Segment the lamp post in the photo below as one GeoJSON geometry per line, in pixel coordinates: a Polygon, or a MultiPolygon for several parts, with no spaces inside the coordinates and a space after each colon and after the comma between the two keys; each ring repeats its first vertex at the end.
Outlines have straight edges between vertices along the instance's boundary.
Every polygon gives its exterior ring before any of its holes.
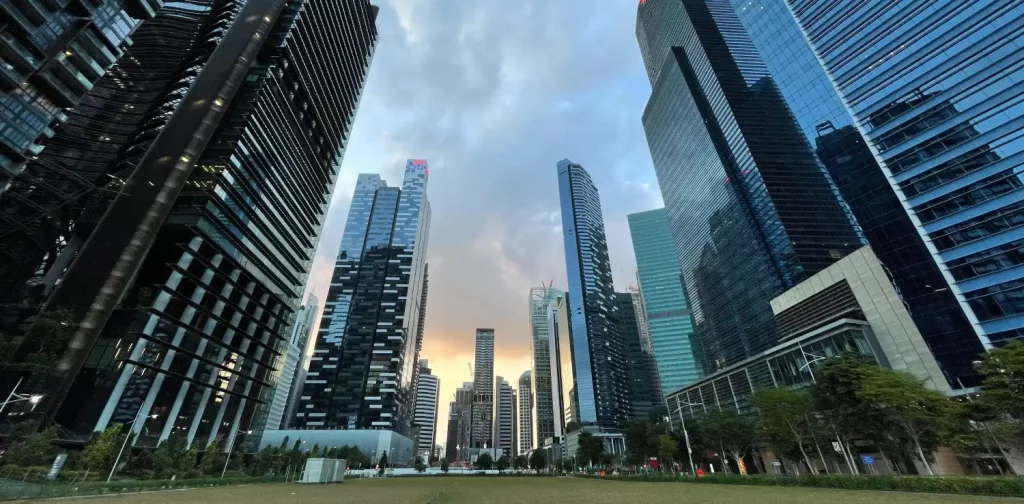
{"type": "Polygon", "coordinates": [[[247,435],[252,433],[252,430],[235,430],[229,441],[225,463],[222,470],[221,479],[224,479],[233,451],[233,447],[238,434],[245,434],[247,435]]]}
{"type": "MultiPolygon", "coordinates": [[[[114,473],[115,473],[117,466],[129,440],[132,436],[131,429],[129,431],[126,435],[126,439],[124,440],[113,465],[106,481],[110,482],[114,473]]],[[[141,418],[139,416],[144,408],[140,408],[135,418],[126,424],[125,427],[130,427],[141,418]]],[[[156,414],[144,417],[143,418],[143,426],[146,419],[153,418],[157,418],[156,414]]]]}
{"type": "Polygon", "coordinates": [[[684,404],[690,407],[699,406],[703,407],[704,403],[693,403],[680,401],[678,396],[676,397],[677,409],[677,413],[681,421],[681,425],[684,433],[684,438],[686,445],[687,453],[692,474],[696,477],[696,469],[692,457],[692,450],[687,430],[685,426],[685,419],[682,413],[681,406],[684,404]]]}
{"type": "Polygon", "coordinates": [[[20,378],[12,390],[0,406],[0,413],[11,403],[26,401],[33,405],[33,410],[43,397],[42,395],[36,395],[18,394],[17,390],[24,378],[20,378]]]}

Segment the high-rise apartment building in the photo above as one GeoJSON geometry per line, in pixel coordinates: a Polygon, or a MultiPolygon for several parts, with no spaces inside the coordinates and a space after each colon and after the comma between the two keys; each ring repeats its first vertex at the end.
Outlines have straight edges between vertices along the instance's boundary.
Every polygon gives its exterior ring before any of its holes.
{"type": "Polygon", "coordinates": [[[472,412],[474,395],[472,382],[464,382],[462,386],[456,390],[454,400],[450,403],[448,427],[445,452],[448,462],[463,461],[469,461],[469,451],[472,432],[472,412]]]}
{"type": "Polygon", "coordinates": [[[492,446],[494,411],[494,353],[495,333],[493,329],[479,328],[476,330],[472,414],[472,430],[470,442],[470,448],[484,448],[492,446]]]}
{"type": "Polygon", "coordinates": [[[531,370],[527,370],[520,377],[518,381],[518,416],[517,427],[518,453],[524,454],[533,449],[535,445],[534,440],[532,414],[533,406],[531,370]]]}
{"type": "Polygon", "coordinates": [[[320,307],[315,296],[310,295],[306,303],[299,311],[291,331],[291,336],[284,354],[284,358],[265,425],[267,430],[286,429],[294,416],[298,403],[305,374],[303,367],[307,364],[306,356],[309,342],[320,307]]]}
{"type": "Polygon", "coordinates": [[[515,391],[504,377],[496,376],[494,425],[493,432],[493,447],[501,450],[512,459],[516,454],[516,412],[517,406],[515,398],[515,391]]]}
{"type": "MultiPolygon", "coordinates": [[[[126,140],[101,171],[126,174],[115,185],[69,269],[61,272],[43,311],[67,310],[77,329],[53,374],[45,378],[48,392],[36,411],[82,436],[141,416],[153,418],[133,424],[139,444],[152,445],[175,432],[197,447],[219,438],[226,442],[240,430],[262,430],[275,383],[300,301],[376,40],[376,9],[365,1],[337,2],[325,0],[271,0],[256,2],[216,0],[179,2],[165,10],[174,18],[161,25],[165,38],[148,37],[149,49],[181,55],[172,72],[151,74],[163,83],[120,80],[125,89],[138,85],[152,101],[104,102],[106,107],[144,107],[148,112],[117,139],[126,140]],[[177,39],[179,26],[187,35],[177,39]]],[[[122,75],[111,71],[115,86],[122,75]]],[[[141,79],[147,73],[128,73],[141,79]]],[[[80,143],[96,143],[90,136],[80,143]]]]}
{"type": "Polygon", "coordinates": [[[559,325],[559,307],[564,304],[565,293],[550,286],[543,286],[530,289],[530,318],[532,370],[530,377],[533,408],[531,418],[532,440],[537,446],[541,446],[546,438],[559,437],[563,436],[564,424],[562,418],[563,402],[562,404],[561,373],[558,346],[558,337],[561,331],[567,331],[566,327],[559,325]]]}
{"type": "Polygon", "coordinates": [[[357,428],[393,430],[408,435],[413,418],[415,366],[417,362],[417,336],[420,332],[426,264],[425,259],[431,209],[426,194],[429,169],[425,160],[408,160],[402,187],[389,187],[377,174],[361,174],[358,178],[328,294],[295,425],[301,428],[357,428]]]}
{"type": "Polygon", "coordinates": [[[567,293],[575,392],[581,422],[616,427],[630,417],[629,384],[625,363],[625,352],[616,333],[614,291],[603,218],[598,190],[587,171],[580,165],[566,159],[557,163],[562,224],[569,289],[567,293]]]}
{"type": "Polygon", "coordinates": [[[662,394],[666,395],[700,378],[702,369],[697,365],[691,345],[693,334],[692,314],[689,308],[678,258],[674,245],[666,210],[664,208],[627,215],[636,260],[642,307],[636,314],[644,314],[651,347],[657,364],[662,394]]]}
{"type": "Polygon", "coordinates": [[[438,377],[433,375],[427,359],[420,359],[418,366],[419,370],[417,380],[414,418],[413,419],[414,426],[418,429],[415,450],[417,455],[420,459],[429,458],[433,449],[436,439],[436,429],[440,390],[440,381],[438,377]]]}
{"type": "Polygon", "coordinates": [[[1020,45],[1024,40],[1019,28],[1024,2],[939,0],[919,5],[903,2],[866,1],[850,5],[789,0],[790,7],[876,159],[943,274],[945,283],[929,283],[932,291],[953,293],[978,335],[972,342],[960,335],[931,342],[942,365],[953,375],[969,371],[969,363],[979,351],[1024,336],[1024,270],[1017,261],[1024,231],[1024,184],[1019,177],[1024,147],[1019,140],[1024,130],[1019,121],[1024,90],[1019,82],[1020,45]]]}
{"type": "Polygon", "coordinates": [[[625,351],[629,388],[632,419],[647,420],[655,410],[664,404],[655,356],[645,347],[641,336],[640,321],[635,308],[640,293],[615,293],[617,335],[625,351]]]}
{"type": "Polygon", "coordinates": [[[0,194],[7,190],[13,178],[21,174],[27,161],[42,152],[46,139],[54,135],[55,128],[68,119],[63,110],[78,105],[118,60],[132,42],[130,36],[141,20],[152,19],[164,2],[160,0],[99,0],[88,2],[8,1],[0,2],[4,22],[0,27],[0,37],[3,49],[0,53],[0,137],[0,194]]]}
{"type": "Polygon", "coordinates": [[[652,95],[642,117],[694,321],[695,354],[706,374],[773,346],[779,339],[768,301],[863,245],[863,239],[831,180],[811,148],[730,5],[704,0],[649,0],[638,5],[637,36],[652,85],[652,95]]]}
{"type": "Polygon", "coordinates": [[[785,2],[761,2],[756,10],[742,0],[730,0],[734,9],[785,98],[809,143],[815,146],[819,158],[827,169],[856,218],[873,250],[890,275],[893,283],[917,326],[954,387],[959,387],[958,379],[968,386],[978,385],[971,363],[983,347],[961,303],[948,285],[939,266],[875,156],[809,44],[785,2]]]}

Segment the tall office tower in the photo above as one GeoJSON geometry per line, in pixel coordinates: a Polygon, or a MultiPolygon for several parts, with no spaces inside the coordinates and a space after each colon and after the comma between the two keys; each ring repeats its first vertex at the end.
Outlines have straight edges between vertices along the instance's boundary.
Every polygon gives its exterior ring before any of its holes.
{"type": "Polygon", "coordinates": [[[950,373],[970,372],[967,368],[977,352],[1024,336],[1024,274],[1018,260],[1024,226],[1024,185],[1018,176],[1024,149],[1019,140],[1024,130],[1020,123],[1022,87],[1018,80],[1021,53],[1015,49],[1024,39],[1018,28],[1024,3],[1018,0],[1000,2],[939,0],[915,7],[905,2],[866,2],[848,5],[794,1],[788,3],[883,170],[943,274],[946,284],[930,283],[931,290],[950,289],[973,324],[977,335],[974,341],[955,337],[935,343],[937,356],[950,373]],[[960,350],[961,358],[943,355],[960,350]]]}
{"type": "Polygon", "coordinates": [[[493,440],[493,447],[503,450],[504,454],[514,458],[516,452],[515,429],[516,404],[515,399],[515,392],[507,380],[502,377],[498,376],[494,393],[495,401],[493,440]]]}
{"type": "Polygon", "coordinates": [[[480,328],[476,330],[473,392],[472,415],[472,435],[470,442],[470,448],[484,448],[492,445],[492,428],[494,413],[494,330],[480,328]]]}
{"type": "Polygon", "coordinates": [[[666,395],[695,381],[703,375],[695,359],[691,344],[693,333],[692,315],[689,308],[678,259],[674,245],[666,210],[663,208],[632,214],[627,217],[638,270],[637,274],[643,310],[637,311],[645,313],[650,342],[657,365],[662,395],[666,395]]]}
{"type": "Polygon", "coordinates": [[[748,1],[732,0],[732,5],[762,57],[810,143],[816,146],[817,153],[853,212],[875,254],[885,267],[916,325],[954,387],[959,387],[958,380],[969,386],[978,384],[971,362],[983,348],[961,302],[949,287],[938,264],[878,162],[787,6],[782,2],[762,2],[757,9],[748,8],[748,1]]]}
{"type": "Polygon", "coordinates": [[[530,289],[530,315],[532,370],[531,375],[531,391],[533,406],[531,418],[532,440],[536,446],[542,446],[546,438],[559,438],[563,435],[564,425],[562,418],[562,393],[560,377],[561,372],[557,345],[560,331],[566,331],[565,327],[558,324],[558,306],[564,302],[565,295],[564,291],[541,285],[530,289]]]}
{"type": "Polygon", "coordinates": [[[527,453],[536,446],[533,434],[533,423],[532,416],[533,404],[532,387],[531,370],[526,370],[520,377],[518,381],[518,427],[517,431],[518,445],[518,453],[523,454],[527,453]]]}
{"type": "Polygon", "coordinates": [[[418,382],[416,388],[415,411],[413,422],[418,428],[418,432],[415,449],[417,456],[421,459],[429,457],[436,441],[436,429],[440,390],[440,379],[432,373],[427,360],[422,358],[419,362],[418,382]]]}
{"type": "Polygon", "coordinates": [[[695,353],[706,374],[773,346],[778,340],[769,300],[860,247],[864,241],[835,187],[807,141],[730,5],[702,0],[650,0],[638,5],[637,34],[653,90],[642,118],[694,320],[695,353]]]}
{"type": "Polygon", "coordinates": [[[402,187],[389,187],[377,174],[361,174],[358,178],[328,294],[295,425],[301,428],[385,429],[410,435],[414,404],[414,372],[426,267],[425,260],[431,209],[426,196],[429,169],[425,160],[408,160],[402,187]]]}
{"type": "Polygon", "coordinates": [[[68,119],[63,113],[65,108],[75,107],[124,53],[125,47],[131,44],[130,36],[141,20],[152,19],[164,2],[160,0],[97,0],[89,2],[2,1],[0,7],[4,21],[0,28],[3,49],[0,53],[0,132],[0,195],[7,191],[13,177],[20,175],[28,159],[41,153],[46,138],[53,137],[55,126],[68,119]]]}
{"type": "Polygon", "coordinates": [[[306,355],[311,335],[319,309],[318,301],[315,296],[310,295],[306,303],[298,312],[284,356],[284,360],[280,370],[266,422],[266,428],[271,430],[287,428],[295,413],[302,388],[303,378],[305,374],[303,368],[306,363],[306,355]]]}
{"type": "Polygon", "coordinates": [[[567,294],[575,389],[581,423],[616,427],[630,418],[629,385],[625,362],[625,351],[616,335],[614,289],[599,194],[588,172],[580,165],[565,159],[557,163],[562,223],[569,290],[567,294]]]}
{"type": "MultiPolygon", "coordinates": [[[[416,338],[414,354],[418,363],[422,349],[423,338],[425,327],[427,302],[429,279],[429,271],[428,264],[424,263],[423,282],[420,296],[419,313],[419,321],[416,334],[416,338]]],[[[418,378],[422,366],[415,366],[414,370],[413,380],[414,386],[418,386],[419,381],[418,378]]],[[[414,398],[418,393],[414,387],[414,398]]]]}
{"type": "Polygon", "coordinates": [[[450,403],[448,429],[446,441],[446,457],[449,462],[469,461],[469,451],[472,434],[472,413],[474,394],[474,387],[472,382],[464,382],[462,386],[455,391],[455,400],[450,403]]]}
{"type": "Polygon", "coordinates": [[[632,419],[647,420],[656,409],[664,404],[658,373],[657,365],[653,354],[645,349],[639,329],[639,317],[636,315],[634,293],[615,293],[617,335],[625,351],[627,371],[630,383],[629,387],[632,419]]]}
{"type": "MultiPolygon", "coordinates": [[[[37,314],[45,299],[87,238],[108,205],[120,191],[120,180],[129,176],[146,144],[133,143],[134,151],[121,155],[152,109],[162,105],[167,88],[181,76],[184,60],[191,54],[203,57],[192,45],[201,33],[209,40],[210,32],[201,30],[212,0],[196,0],[174,3],[159,11],[157,17],[143,23],[131,34],[130,45],[109,45],[127,34],[127,27],[136,25],[119,10],[95,9],[91,13],[120,27],[99,38],[92,31],[105,23],[85,24],[70,58],[61,51],[54,53],[54,58],[65,58],[33,76],[12,93],[3,92],[0,136],[25,135],[19,143],[35,137],[34,128],[48,128],[51,112],[58,118],[42,151],[38,145],[32,146],[26,163],[15,163],[22,172],[12,181],[8,194],[0,196],[0,304],[4,309],[0,332],[15,334],[26,319],[37,314]],[[69,110],[54,106],[33,83],[61,83],[46,75],[68,72],[73,60],[79,63],[98,54],[96,62],[110,61],[124,53],[109,70],[106,62],[101,65],[103,76],[93,80],[94,66],[86,69],[91,88],[69,110]],[[15,102],[26,100],[43,100],[26,107],[15,102]],[[11,110],[20,110],[21,119],[6,116],[11,110]],[[42,103],[53,110],[37,108],[42,103]]],[[[78,27],[85,18],[78,18],[72,26],[66,13],[57,17],[59,29],[78,27]]],[[[0,26],[5,38],[17,32],[17,22],[0,26]]],[[[59,42],[49,30],[38,30],[33,37],[59,42]]],[[[0,166],[0,186],[6,187],[8,178],[0,166]]],[[[4,2],[2,9],[13,9],[10,2],[4,2]]],[[[71,2],[67,8],[71,9],[81,2],[71,2]]],[[[107,6],[124,2],[106,1],[107,6]]],[[[74,86],[84,85],[76,79],[74,86]]]]}
{"type": "Polygon", "coordinates": [[[274,377],[299,305],[376,38],[375,9],[366,1],[352,0],[339,10],[337,2],[325,0],[269,0],[254,2],[220,0],[195,3],[193,14],[201,13],[199,34],[169,82],[108,170],[134,167],[44,306],[45,311],[67,310],[76,328],[38,411],[71,430],[86,435],[115,423],[156,416],[132,426],[142,444],[153,444],[177,432],[195,446],[233,435],[240,429],[262,430],[273,391],[274,377]]]}

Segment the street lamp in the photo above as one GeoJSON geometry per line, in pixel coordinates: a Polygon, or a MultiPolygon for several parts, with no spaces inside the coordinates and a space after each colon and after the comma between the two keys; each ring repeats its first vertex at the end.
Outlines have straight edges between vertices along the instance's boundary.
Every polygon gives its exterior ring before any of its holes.
{"type": "Polygon", "coordinates": [[[802,353],[805,363],[797,369],[802,371],[806,367],[812,378],[812,383],[816,383],[816,378],[811,367],[811,365],[817,362],[822,361],[827,359],[827,357],[805,351],[801,345],[800,349],[802,353]],[[808,359],[809,356],[814,358],[812,359],[808,359]]]}
{"type": "Polygon", "coordinates": [[[224,478],[230,461],[231,456],[233,452],[233,447],[238,434],[245,434],[247,435],[252,434],[253,430],[235,430],[232,434],[229,441],[226,460],[222,471],[221,478],[222,480],[224,478]]]}
{"type": "Polygon", "coordinates": [[[690,441],[688,436],[688,432],[685,426],[685,419],[682,414],[681,406],[684,404],[691,408],[695,406],[703,407],[704,403],[693,403],[680,401],[678,395],[676,398],[677,408],[677,412],[680,418],[685,440],[687,452],[692,474],[696,477],[696,469],[692,457],[692,449],[690,445],[690,441]]]}
{"type": "MultiPolygon", "coordinates": [[[[119,461],[125,449],[129,439],[132,437],[131,428],[126,435],[126,438],[122,445],[121,449],[120,449],[106,481],[110,482],[115,471],[119,463],[119,461]]],[[[130,427],[139,419],[139,415],[142,411],[141,407],[135,418],[126,424],[125,427],[130,427]]],[[[152,418],[155,419],[158,415],[154,414],[149,416],[143,417],[143,426],[146,419],[152,418]]]]}
{"type": "Polygon", "coordinates": [[[43,396],[41,395],[36,395],[18,394],[17,390],[24,378],[20,378],[14,387],[0,407],[0,412],[1,414],[8,404],[18,402],[27,401],[33,406],[33,410],[38,403],[42,400],[43,396]]]}

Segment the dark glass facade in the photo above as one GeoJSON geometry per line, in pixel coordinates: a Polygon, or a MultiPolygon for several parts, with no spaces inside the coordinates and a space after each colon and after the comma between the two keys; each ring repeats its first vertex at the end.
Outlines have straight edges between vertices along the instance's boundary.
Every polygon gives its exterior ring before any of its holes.
{"type": "Polygon", "coordinates": [[[54,126],[67,120],[63,109],[77,106],[122,55],[131,42],[130,36],[141,20],[151,19],[164,2],[160,0],[105,0],[83,1],[3,0],[0,4],[0,87],[0,194],[7,190],[13,178],[20,174],[28,160],[41,152],[46,139],[54,136],[54,126]]]}
{"type": "Polygon", "coordinates": [[[300,406],[293,424],[299,429],[389,429],[409,434],[414,411],[414,366],[418,361],[418,351],[426,309],[426,246],[431,211],[426,196],[428,168],[424,160],[408,160],[402,187],[389,187],[377,174],[361,174],[357,181],[309,369],[300,398],[300,406]]]}
{"type": "MultiPolygon", "coordinates": [[[[292,0],[280,1],[198,0],[166,14],[198,31],[171,79],[133,131],[106,173],[127,173],[105,215],[97,220],[88,239],[43,309],[68,309],[81,324],[58,368],[63,373],[45,407],[59,424],[84,435],[139,416],[157,415],[133,426],[141,444],[151,445],[176,433],[196,446],[235,435],[237,429],[261,431],[281,365],[289,328],[294,322],[376,38],[375,9],[366,1],[292,0]]],[[[177,30],[175,22],[166,24],[164,31],[177,30]]]]}
{"type": "Polygon", "coordinates": [[[1024,155],[1024,85],[1021,81],[1024,62],[1024,2],[939,0],[928,2],[899,1],[827,2],[788,0],[789,6],[847,105],[900,200],[908,207],[914,224],[978,333],[978,342],[963,349],[987,348],[1024,335],[1024,260],[1019,261],[1024,240],[1024,186],[1019,175],[1024,155]]]}
{"type": "Polygon", "coordinates": [[[970,387],[976,382],[971,363],[982,348],[975,331],[954,294],[950,291],[938,265],[860,132],[786,5],[777,1],[730,0],[734,8],[804,132],[850,207],[874,251],[886,269],[920,331],[954,387],[958,387],[957,378],[970,387]]]}
{"type": "MultiPolygon", "coordinates": [[[[614,288],[599,194],[589,174],[582,166],[567,159],[557,162],[562,223],[568,283],[568,317],[575,390],[570,405],[577,404],[579,422],[616,427],[630,418],[629,381],[626,369],[625,351],[616,333],[614,288]]],[[[568,382],[563,375],[561,387],[569,387],[568,382]]]]}
{"type": "Polygon", "coordinates": [[[618,336],[624,349],[629,385],[631,412],[633,419],[648,420],[656,407],[663,405],[660,383],[658,377],[658,371],[654,356],[642,343],[638,318],[635,310],[637,293],[615,293],[615,303],[617,310],[616,328],[618,336]]]}
{"type": "Polygon", "coordinates": [[[768,300],[861,246],[865,241],[824,167],[820,163],[729,3],[694,0],[649,0],[638,7],[637,37],[654,86],[643,120],[695,323],[694,353],[706,374],[768,348],[778,341],[768,300]]]}

